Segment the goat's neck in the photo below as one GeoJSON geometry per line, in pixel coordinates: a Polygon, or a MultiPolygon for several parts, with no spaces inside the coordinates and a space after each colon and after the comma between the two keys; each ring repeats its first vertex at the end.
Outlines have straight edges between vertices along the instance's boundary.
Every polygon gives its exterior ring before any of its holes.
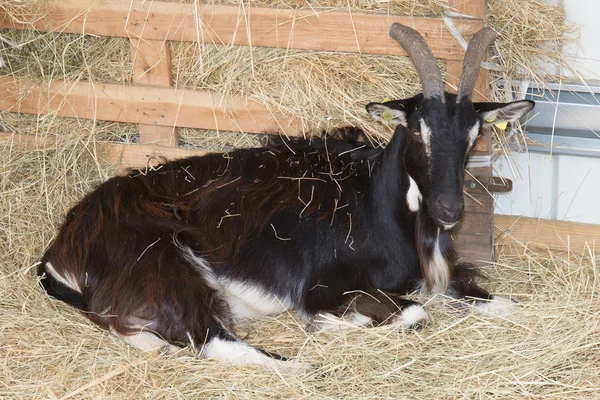
{"type": "Polygon", "coordinates": [[[408,188],[408,176],[404,168],[403,151],[405,138],[401,135],[395,134],[383,152],[379,155],[379,162],[373,177],[373,195],[374,204],[378,212],[388,213],[392,213],[397,216],[401,213],[402,204],[405,204],[405,199],[408,188]]]}

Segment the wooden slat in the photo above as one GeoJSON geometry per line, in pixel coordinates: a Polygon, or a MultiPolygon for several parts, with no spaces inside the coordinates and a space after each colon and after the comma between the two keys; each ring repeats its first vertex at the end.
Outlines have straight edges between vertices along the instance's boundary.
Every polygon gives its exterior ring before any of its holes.
{"type": "Polygon", "coordinates": [[[577,254],[581,254],[585,251],[587,255],[588,250],[587,246],[596,251],[600,250],[600,225],[561,221],[555,221],[532,218],[500,215],[495,215],[496,235],[496,244],[502,245],[515,241],[529,247],[546,249],[548,248],[554,251],[565,251],[569,250],[577,254]]]}
{"type": "MultiPolygon", "coordinates": [[[[208,5],[179,4],[175,2],[102,0],[63,0],[56,3],[47,18],[37,21],[30,21],[38,30],[150,39],[154,40],[199,41],[210,43],[330,51],[358,52],[362,53],[406,55],[404,51],[387,35],[391,23],[400,22],[413,27],[425,36],[436,57],[448,60],[461,60],[465,52],[444,26],[441,18],[406,17],[372,14],[361,14],[342,12],[208,5]]],[[[455,21],[458,30],[468,41],[479,28],[481,21],[455,21]]],[[[24,29],[30,28],[29,24],[14,24],[5,13],[0,13],[0,27],[24,29]]]]}
{"type": "Polygon", "coordinates": [[[471,234],[467,232],[453,233],[452,236],[453,242],[456,248],[461,249],[467,249],[469,250],[461,253],[459,251],[459,256],[460,260],[473,263],[477,265],[484,265],[489,263],[492,259],[492,250],[493,235],[471,234]]]}
{"type": "Polygon", "coordinates": [[[456,232],[453,233],[454,242],[458,255],[462,259],[479,264],[491,261],[493,258],[493,240],[494,236],[493,225],[493,214],[478,214],[466,212],[462,221],[456,232]]]}
{"type": "MultiPolygon", "coordinates": [[[[133,67],[133,82],[139,84],[168,87],[171,86],[170,50],[167,42],[154,40],[136,39],[131,39],[131,48],[133,67]]],[[[174,145],[178,144],[177,128],[173,127],[140,124],[138,128],[141,143],[152,143],[160,145],[174,145]]]]}
{"type": "Polygon", "coordinates": [[[0,142],[7,144],[13,144],[13,143],[31,148],[39,148],[50,147],[55,144],[55,138],[52,136],[23,135],[8,132],[0,132],[0,142]]]}
{"type": "Polygon", "coordinates": [[[465,208],[465,212],[469,212],[479,214],[488,214],[492,211],[493,201],[491,197],[488,193],[478,191],[474,192],[470,190],[466,190],[466,194],[464,196],[465,208]]]}
{"type": "MultiPolygon", "coordinates": [[[[130,144],[111,142],[96,142],[95,146],[107,161],[113,165],[117,165],[123,168],[142,167],[149,165],[155,165],[162,161],[176,159],[193,156],[200,156],[210,153],[210,151],[199,149],[193,149],[176,146],[161,146],[153,144],[149,145],[141,144],[130,144]]],[[[11,145],[16,144],[30,148],[47,149],[56,146],[56,136],[48,136],[22,135],[6,132],[0,132],[0,143],[11,145]]]]}
{"type": "Polygon", "coordinates": [[[479,19],[484,19],[486,15],[487,0],[447,0],[451,8],[452,9],[462,14],[470,16],[479,19]]]}
{"type": "Polygon", "coordinates": [[[182,147],[135,144],[103,143],[102,148],[107,159],[112,164],[121,166],[124,168],[141,168],[150,165],[156,165],[161,162],[165,161],[194,156],[200,156],[210,153],[209,151],[197,149],[191,149],[182,147]]]}
{"type": "Polygon", "coordinates": [[[232,98],[227,102],[218,94],[205,91],[192,91],[150,86],[111,84],[94,84],[87,82],[70,83],[63,81],[55,81],[45,86],[36,86],[8,77],[0,77],[0,110],[38,114],[55,113],[60,116],[138,123],[174,127],[174,126],[257,133],[284,133],[290,135],[298,135],[301,131],[299,121],[274,114],[258,103],[239,98],[232,98]]]}

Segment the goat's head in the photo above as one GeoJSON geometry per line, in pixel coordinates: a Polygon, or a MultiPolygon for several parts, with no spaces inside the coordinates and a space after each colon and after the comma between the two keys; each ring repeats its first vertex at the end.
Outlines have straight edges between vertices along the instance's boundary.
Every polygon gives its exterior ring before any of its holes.
{"type": "Polygon", "coordinates": [[[472,103],[472,95],[480,64],[489,45],[494,41],[496,34],[490,28],[484,28],[473,37],[468,47],[463,63],[463,69],[457,95],[445,92],[442,77],[433,54],[422,36],[413,29],[394,22],[389,34],[405,49],[419,73],[423,90],[421,94],[408,99],[391,101],[383,103],[369,103],[365,108],[377,120],[386,120],[398,126],[395,135],[404,135],[403,157],[406,170],[417,184],[431,216],[441,229],[452,229],[462,218],[464,206],[462,186],[467,158],[483,128],[487,125],[513,121],[521,117],[533,108],[534,101],[520,101],[509,103],[472,103]]]}

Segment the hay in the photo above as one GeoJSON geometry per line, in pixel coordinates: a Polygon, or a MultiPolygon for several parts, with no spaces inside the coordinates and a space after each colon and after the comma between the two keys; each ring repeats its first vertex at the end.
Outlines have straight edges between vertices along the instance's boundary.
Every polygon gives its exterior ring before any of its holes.
{"type": "Polygon", "coordinates": [[[128,40],[123,38],[99,37],[88,35],[48,33],[42,33],[26,30],[14,30],[0,29],[0,36],[22,46],[16,48],[8,46],[0,47],[0,53],[6,62],[8,67],[1,70],[2,74],[35,81],[47,81],[61,79],[73,81],[84,80],[93,80],[107,82],[129,83],[132,79],[132,65],[130,47],[128,40]]]}
{"type": "Polygon", "coordinates": [[[213,90],[228,97],[235,95],[247,96],[274,111],[299,118],[315,132],[327,131],[335,127],[351,124],[373,132],[379,132],[381,137],[389,139],[390,129],[376,130],[375,125],[363,106],[372,101],[381,101],[387,98],[407,97],[420,92],[419,78],[409,59],[404,57],[345,54],[329,52],[310,52],[293,50],[214,45],[210,44],[172,43],[172,67],[175,85],[184,88],[213,90]]]}
{"type": "MultiPolygon", "coordinates": [[[[164,399],[217,397],[222,398],[396,398],[403,399],[486,398],[509,399],[538,398],[597,398],[600,385],[600,342],[597,255],[535,253],[517,246],[501,248],[499,262],[486,268],[489,289],[496,293],[514,296],[522,302],[522,310],[504,320],[455,311],[435,299],[427,304],[432,323],[421,331],[398,332],[385,327],[348,332],[310,333],[291,315],[241,325],[240,333],[249,342],[317,366],[305,374],[289,375],[252,367],[235,367],[207,360],[152,358],[135,350],[89,323],[84,317],[62,304],[51,300],[35,286],[34,268],[68,209],[86,193],[113,173],[97,151],[99,140],[136,142],[135,125],[0,113],[4,129],[24,134],[53,137],[44,147],[28,149],[0,141],[0,267],[0,360],[0,398],[164,399]]],[[[224,94],[245,94],[275,110],[301,117],[317,131],[346,123],[365,125],[364,103],[389,97],[402,97],[418,92],[416,74],[405,58],[397,57],[319,53],[254,48],[252,66],[246,61],[249,49],[223,46],[173,44],[173,76],[178,86],[216,90],[224,94]]],[[[12,74],[35,79],[87,79],[127,82],[131,79],[128,42],[71,35],[51,35],[1,31],[1,35],[19,43],[30,42],[26,50],[2,49],[12,74]]],[[[536,1],[499,0],[491,2],[490,22],[498,29],[515,16],[498,43],[498,56],[492,61],[507,68],[500,77],[522,76],[541,81],[546,77],[532,54],[555,57],[568,27],[562,10],[536,1]]],[[[259,136],[179,129],[184,143],[217,148],[258,145],[259,136]]],[[[364,1],[332,3],[338,6],[440,15],[445,2],[407,2],[364,1]],[[394,9],[401,3],[414,9],[394,9]]],[[[272,1],[271,5],[321,7],[329,2],[272,1]]],[[[385,141],[390,131],[382,128],[374,134],[385,141]]],[[[2,8],[19,2],[0,2],[2,8]]]]}
{"type": "Polygon", "coordinates": [[[46,14],[48,8],[45,1],[33,0],[20,0],[16,1],[12,0],[0,0],[0,8],[13,22],[22,22],[26,20],[43,18],[46,14]]]}
{"type": "Polygon", "coordinates": [[[501,74],[502,78],[510,80],[517,79],[523,79],[541,83],[545,81],[558,80],[566,69],[570,69],[569,62],[561,55],[564,44],[574,40],[577,29],[575,25],[567,21],[565,11],[562,5],[556,4],[543,0],[534,0],[525,2],[498,0],[494,0],[489,3],[488,23],[497,31],[502,33],[494,44],[496,56],[491,59],[504,68],[506,72],[501,74]]]}

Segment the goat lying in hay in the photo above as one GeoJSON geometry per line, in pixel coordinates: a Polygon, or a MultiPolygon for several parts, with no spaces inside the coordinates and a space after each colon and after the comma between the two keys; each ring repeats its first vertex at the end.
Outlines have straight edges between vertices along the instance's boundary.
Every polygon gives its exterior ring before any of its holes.
{"type": "Polygon", "coordinates": [[[471,96],[480,61],[496,34],[486,27],[473,38],[466,53],[458,95],[445,93],[440,71],[424,39],[413,29],[395,23],[389,33],[407,50],[420,75],[424,92],[410,99],[366,105],[369,113],[379,120],[385,117],[398,125],[390,144],[384,149],[355,142],[350,136],[343,140],[310,139],[168,162],[144,175],[134,173],[110,179],[88,195],[69,212],[59,234],[45,254],[38,272],[43,286],[50,295],[82,310],[89,319],[104,327],[139,349],[175,352],[179,345],[189,345],[202,356],[243,364],[281,365],[283,358],[246,344],[234,336],[233,321],[292,310],[321,328],[383,324],[412,327],[427,323],[428,315],[420,304],[400,297],[415,290],[472,299],[481,308],[505,304],[473,283],[478,272],[471,266],[456,262],[449,232],[463,215],[463,175],[468,154],[486,121],[514,121],[532,109],[534,102],[494,103],[472,103],[471,96]],[[338,326],[329,319],[313,321],[319,315],[342,317],[346,323],[338,326]]]}

